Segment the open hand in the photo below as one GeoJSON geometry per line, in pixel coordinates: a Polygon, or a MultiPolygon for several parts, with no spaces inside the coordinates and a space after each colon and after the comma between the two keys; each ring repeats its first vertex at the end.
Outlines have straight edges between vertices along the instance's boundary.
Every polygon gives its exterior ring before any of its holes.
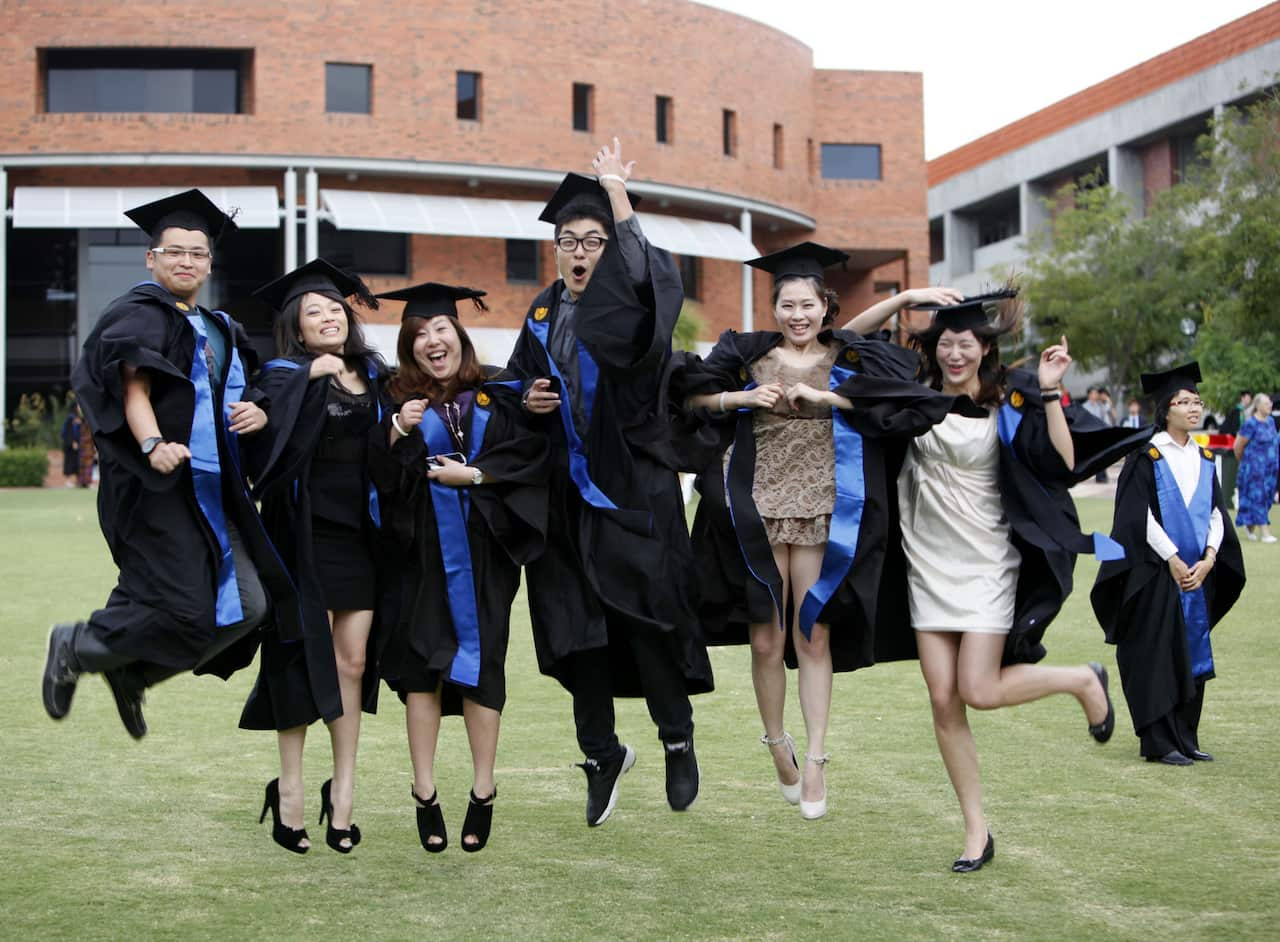
{"type": "Polygon", "coordinates": [[[1042,352],[1038,368],[1038,376],[1040,387],[1046,390],[1060,386],[1063,376],[1072,363],[1072,359],[1069,354],[1067,338],[1063,334],[1060,344],[1051,345],[1042,352]]]}
{"type": "Polygon", "coordinates": [[[237,434],[251,434],[261,430],[268,424],[268,416],[257,404],[250,402],[235,402],[228,405],[228,430],[237,434]]]}
{"type": "Polygon", "coordinates": [[[612,150],[608,143],[601,147],[592,161],[592,168],[597,178],[608,175],[620,177],[622,181],[606,180],[600,182],[603,187],[624,185],[629,179],[635,164],[635,160],[624,163],[621,156],[621,146],[618,138],[614,137],[612,141],[612,150]]]}

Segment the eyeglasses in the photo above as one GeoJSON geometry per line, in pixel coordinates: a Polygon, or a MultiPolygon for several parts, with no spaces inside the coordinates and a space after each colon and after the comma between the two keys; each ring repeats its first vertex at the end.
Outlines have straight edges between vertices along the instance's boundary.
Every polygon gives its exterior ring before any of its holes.
{"type": "Polygon", "coordinates": [[[587,252],[593,252],[602,248],[608,240],[603,237],[595,235],[589,235],[581,238],[565,235],[556,238],[555,243],[559,249],[567,253],[574,252],[580,244],[587,252]]]}
{"type": "Polygon", "coordinates": [[[1183,399],[1175,400],[1170,402],[1170,407],[1174,407],[1185,408],[1189,407],[1196,408],[1202,408],[1204,404],[1202,400],[1198,398],[1192,398],[1190,399],[1183,399]]]}
{"type": "Polygon", "coordinates": [[[172,257],[176,261],[180,260],[185,256],[189,257],[194,262],[204,262],[211,259],[212,253],[205,249],[186,249],[175,247],[157,247],[150,250],[155,254],[172,257]]]}

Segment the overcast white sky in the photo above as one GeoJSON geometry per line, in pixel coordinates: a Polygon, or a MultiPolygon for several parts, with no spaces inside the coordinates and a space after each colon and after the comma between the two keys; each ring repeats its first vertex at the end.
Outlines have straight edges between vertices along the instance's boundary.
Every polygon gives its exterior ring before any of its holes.
{"type": "Polygon", "coordinates": [[[924,74],[926,158],[934,157],[1268,4],[1254,0],[1075,0],[1051,3],[1040,0],[862,0],[700,0],[708,5],[736,12],[783,30],[813,48],[816,68],[914,70],[924,74]]]}

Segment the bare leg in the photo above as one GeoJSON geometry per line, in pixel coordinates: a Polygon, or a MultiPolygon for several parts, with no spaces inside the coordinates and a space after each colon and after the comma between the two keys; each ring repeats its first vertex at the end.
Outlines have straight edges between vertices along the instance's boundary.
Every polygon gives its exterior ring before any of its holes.
{"type": "MultiPolygon", "coordinates": [[[[799,698],[807,734],[806,755],[815,758],[825,755],[825,743],[832,693],[832,665],[830,647],[829,626],[818,623],[813,625],[810,637],[806,640],[799,628],[799,611],[804,597],[819,578],[826,545],[790,546],[790,578],[794,599],[793,640],[796,648],[799,677],[799,698]]],[[[815,803],[826,795],[824,765],[806,759],[802,800],[815,803]]]]}
{"type": "Polygon", "coordinates": [[[406,722],[414,782],[413,787],[415,793],[422,799],[429,799],[435,790],[434,777],[434,762],[441,719],[441,691],[439,687],[432,693],[409,693],[406,698],[406,722]]]}
{"type": "Polygon", "coordinates": [[[366,610],[332,611],[330,615],[343,711],[342,716],[328,724],[331,738],[334,768],[331,796],[333,808],[331,825],[341,831],[350,827],[353,801],[355,765],[361,719],[362,683],[365,666],[365,654],[374,612],[366,610]]]}
{"type": "Polygon", "coordinates": [[[943,761],[960,804],[965,826],[965,843],[963,857],[969,859],[980,857],[985,845],[988,830],[982,805],[982,793],[976,747],[967,719],[965,704],[960,695],[957,680],[959,654],[963,635],[959,633],[917,631],[916,635],[921,669],[929,691],[935,735],[943,761]]]}
{"type": "MultiPolygon", "coordinates": [[[[501,716],[499,712],[464,698],[463,703],[464,719],[473,761],[473,794],[480,799],[487,799],[495,793],[494,774],[501,716]]],[[[463,843],[469,845],[477,843],[475,835],[463,834],[463,843]]],[[[418,793],[425,798],[430,796],[418,793]]]]}
{"type": "Polygon", "coordinates": [[[1102,723],[1107,714],[1106,697],[1099,679],[1088,666],[1066,667],[1019,664],[1001,668],[1005,637],[1000,634],[963,633],[958,656],[957,683],[960,696],[967,705],[979,710],[988,710],[1030,702],[1054,694],[1065,693],[1074,696],[1082,706],[1090,724],[1102,723]]]}
{"type": "MultiPolygon", "coordinates": [[[[786,693],[786,674],[783,659],[785,647],[785,636],[776,616],[770,623],[753,624],[749,626],[752,660],[752,678],[758,707],[766,736],[771,740],[781,740],[785,727],[784,716],[786,693]]],[[[798,773],[792,762],[791,746],[783,741],[770,747],[778,778],[783,784],[794,785],[798,779],[798,773]]],[[[788,584],[788,546],[775,544],[772,548],[775,561],[783,581],[782,593],[785,601],[788,584]]]]}
{"type": "MultiPolygon", "coordinates": [[[[300,726],[278,731],[278,746],[281,769],[279,779],[280,805],[280,822],[293,829],[301,829],[304,825],[305,796],[303,778],[303,758],[307,726],[300,726]]],[[[310,847],[310,842],[305,839],[299,842],[299,847],[310,847]]]]}

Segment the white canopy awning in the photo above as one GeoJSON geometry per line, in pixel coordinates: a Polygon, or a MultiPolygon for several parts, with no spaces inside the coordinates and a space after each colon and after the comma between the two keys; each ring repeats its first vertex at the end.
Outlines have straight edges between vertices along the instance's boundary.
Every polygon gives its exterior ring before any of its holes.
{"type": "MultiPolygon", "coordinates": [[[[19,186],[14,189],[13,222],[14,228],[130,228],[135,225],[123,215],[124,211],[183,191],[190,187],[51,187],[19,186]]],[[[279,202],[275,186],[257,187],[199,187],[213,203],[226,212],[238,210],[233,220],[239,228],[278,228],[280,224],[279,202]]]]}
{"type": "MultiPolygon", "coordinates": [[[[467,237],[550,240],[554,227],[537,219],[544,205],[539,202],[326,189],[320,191],[321,204],[336,228],[345,229],[467,237]]],[[[678,254],[743,261],[760,254],[739,229],[726,224],[639,212],[640,225],[651,242],[678,254]]]]}

